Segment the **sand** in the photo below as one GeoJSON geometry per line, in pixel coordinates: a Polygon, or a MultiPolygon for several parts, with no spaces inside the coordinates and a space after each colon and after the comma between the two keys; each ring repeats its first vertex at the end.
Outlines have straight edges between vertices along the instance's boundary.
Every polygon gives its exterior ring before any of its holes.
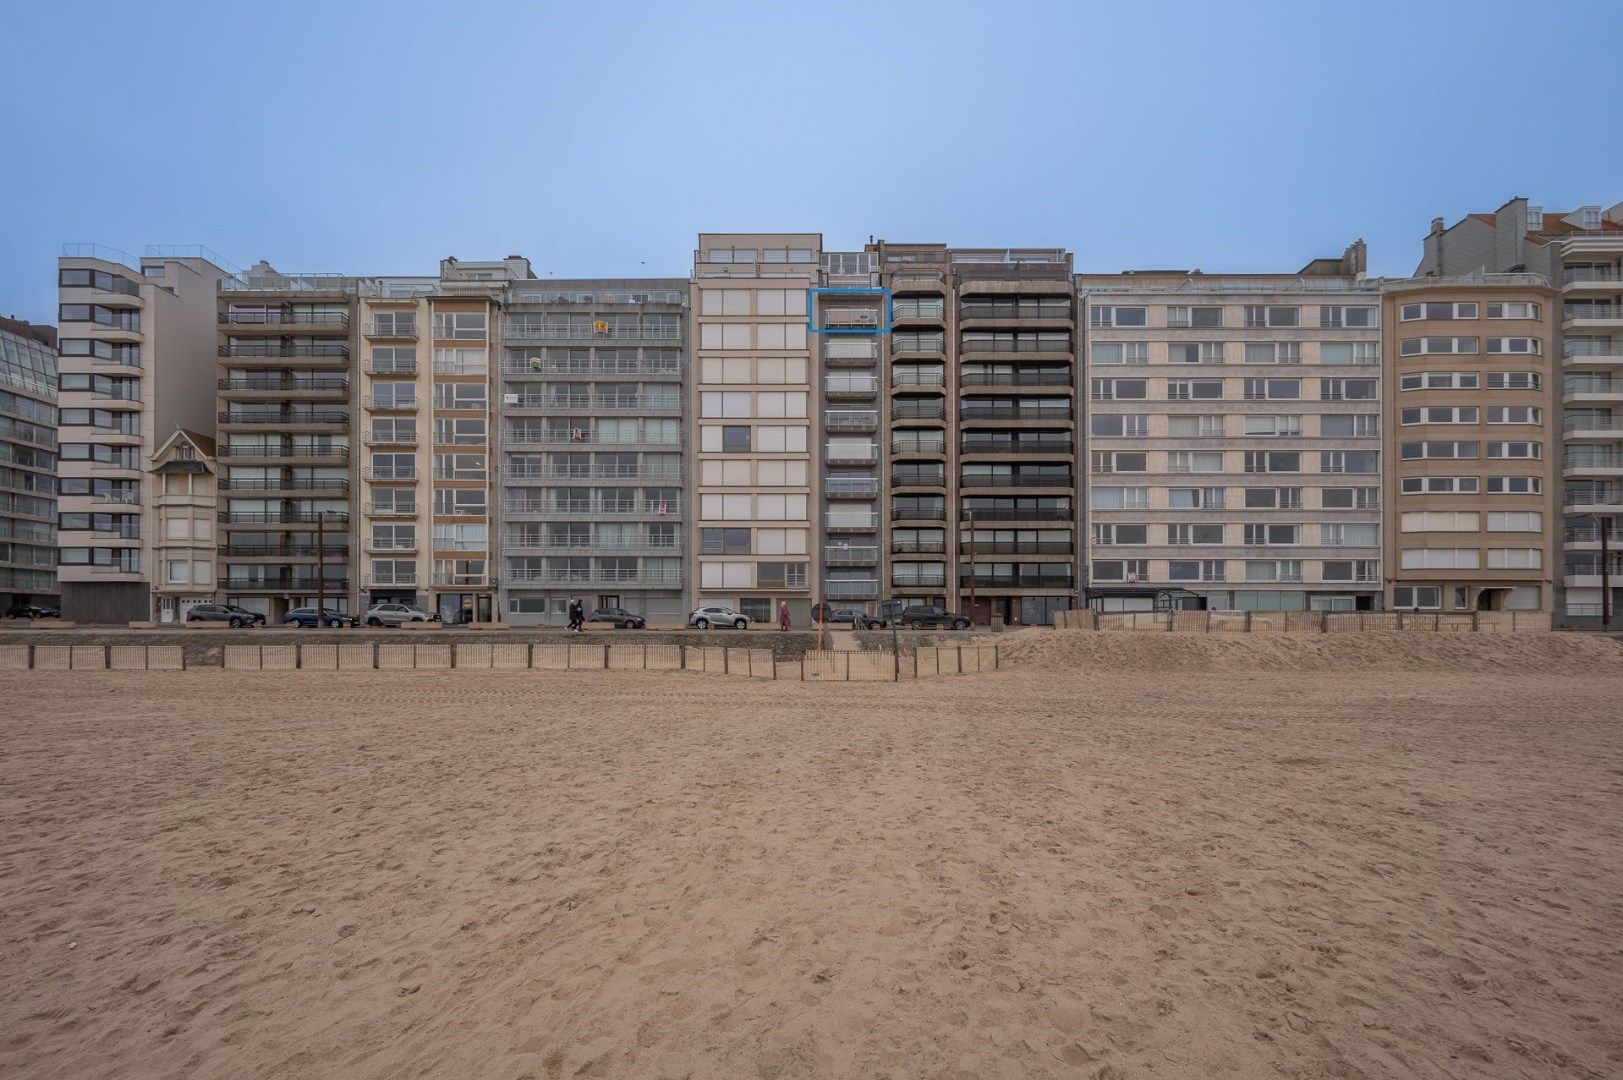
{"type": "Polygon", "coordinates": [[[933,1077],[1617,1077],[1623,1070],[1623,651],[1599,642],[1390,643],[1342,669],[1305,646],[1144,634],[1008,634],[1010,670],[909,685],[764,683],[692,673],[551,672],[30,674],[0,680],[0,1077],[933,1077]],[[1263,649],[1235,671],[1204,674],[1212,649],[1263,649]],[[1424,672],[1405,670],[1407,649],[1453,649],[1424,672]]]}

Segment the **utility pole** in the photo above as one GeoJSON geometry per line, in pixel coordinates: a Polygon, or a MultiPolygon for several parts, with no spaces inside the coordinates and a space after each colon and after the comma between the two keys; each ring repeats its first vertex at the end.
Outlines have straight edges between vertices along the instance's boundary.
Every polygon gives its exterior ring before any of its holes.
{"type": "Polygon", "coordinates": [[[324,568],[325,563],[324,544],[324,525],[325,511],[316,511],[316,533],[317,545],[315,569],[316,573],[316,594],[317,598],[315,624],[318,628],[325,622],[325,607],[324,568]]]}

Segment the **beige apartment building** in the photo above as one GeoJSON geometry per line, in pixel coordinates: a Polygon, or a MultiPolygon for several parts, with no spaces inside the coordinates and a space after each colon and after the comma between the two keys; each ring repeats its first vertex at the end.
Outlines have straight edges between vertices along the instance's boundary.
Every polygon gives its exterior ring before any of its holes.
{"type": "MultiPolygon", "coordinates": [[[[1491,213],[1470,213],[1451,226],[1436,218],[1426,239],[1418,277],[1514,282],[1529,274],[1550,292],[1542,300],[1528,292],[1525,303],[1544,303],[1550,310],[1520,336],[1542,336],[1539,356],[1517,358],[1544,377],[1547,419],[1538,437],[1548,464],[1546,483],[1559,489],[1546,493],[1544,530],[1549,534],[1540,600],[1568,625],[1593,626],[1623,598],[1616,539],[1623,520],[1623,204],[1583,206],[1566,212],[1533,206],[1525,197],[1514,197],[1491,213]],[[1602,567],[1602,529],[1610,540],[1610,566],[1602,567]],[[1611,595],[1603,598],[1602,586],[1610,575],[1611,595]]],[[[1498,323],[1490,340],[1500,340],[1507,331],[1498,323]]],[[[1515,602],[1528,602],[1532,593],[1519,593],[1515,602]]]]}
{"type": "Polygon", "coordinates": [[[808,291],[818,285],[822,242],[819,234],[701,234],[694,259],[691,299],[692,384],[689,398],[693,439],[689,537],[696,574],[692,585],[694,606],[727,605],[757,621],[776,622],[779,604],[787,604],[794,625],[808,625],[819,568],[818,477],[828,448],[816,444],[812,408],[822,372],[808,332],[808,291]]]}
{"type": "Polygon", "coordinates": [[[1364,248],[1360,241],[1338,259],[1316,259],[1295,274],[1252,275],[1141,271],[1112,275],[1078,274],[1077,288],[1087,314],[1089,603],[1104,610],[1175,606],[1254,610],[1370,611],[1381,606],[1381,400],[1379,292],[1364,276],[1364,248]]]}
{"type": "Polygon", "coordinates": [[[60,448],[57,545],[63,615],[82,622],[126,622],[156,618],[162,574],[154,558],[156,484],[146,469],[156,450],[179,428],[206,432],[214,429],[215,314],[225,262],[204,249],[152,247],[140,258],[97,245],[67,245],[58,263],[60,448]]]}
{"type": "Polygon", "coordinates": [[[181,428],[160,445],[151,460],[148,470],[154,490],[154,532],[152,542],[156,578],[153,588],[157,601],[156,620],[162,625],[182,622],[188,609],[195,604],[212,602],[216,594],[217,524],[217,470],[214,438],[181,428]]]}

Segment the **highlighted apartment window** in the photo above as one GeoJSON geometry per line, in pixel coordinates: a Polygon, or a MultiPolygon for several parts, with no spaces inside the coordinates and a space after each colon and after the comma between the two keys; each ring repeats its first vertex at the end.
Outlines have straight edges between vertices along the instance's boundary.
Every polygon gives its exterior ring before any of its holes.
{"type": "Polygon", "coordinates": [[[891,291],[884,287],[829,287],[807,289],[807,329],[809,333],[837,335],[888,333],[891,329],[893,310],[891,291]],[[829,298],[827,303],[819,303],[819,297],[829,298]]]}

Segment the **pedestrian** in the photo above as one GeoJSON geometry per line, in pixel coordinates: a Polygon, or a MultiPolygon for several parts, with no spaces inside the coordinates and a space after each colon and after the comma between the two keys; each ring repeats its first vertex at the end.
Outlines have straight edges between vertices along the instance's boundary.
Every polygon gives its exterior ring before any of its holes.
{"type": "Polygon", "coordinates": [[[790,629],[791,621],[790,612],[786,601],[780,601],[779,608],[779,618],[780,632],[785,632],[790,629]]]}
{"type": "Polygon", "coordinates": [[[568,627],[571,632],[580,632],[584,621],[581,600],[575,599],[569,603],[569,622],[568,627]]]}

